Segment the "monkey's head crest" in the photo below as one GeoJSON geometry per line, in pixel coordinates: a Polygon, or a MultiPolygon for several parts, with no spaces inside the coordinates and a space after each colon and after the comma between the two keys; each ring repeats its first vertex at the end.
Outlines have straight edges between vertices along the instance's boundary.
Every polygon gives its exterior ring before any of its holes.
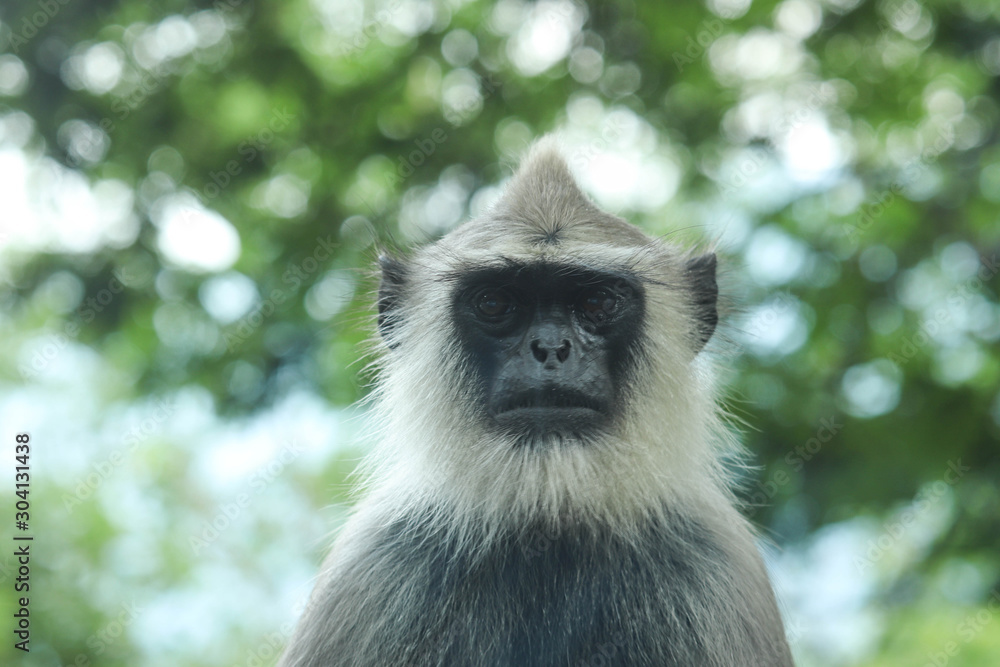
{"type": "Polygon", "coordinates": [[[652,239],[624,220],[600,210],[579,188],[554,138],[546,137],[535,143],[506,187],[502,196],[484,215],[461,226],[445,237],[445,243],[471,247],[488,242],[496,244],[499,239],[504,239],[504,246],[517,244],[523,247],[538,247],[581,244],[585,245],[598,244],[607,247],[627,246],[634,247],[649,244],[652,239]]]}

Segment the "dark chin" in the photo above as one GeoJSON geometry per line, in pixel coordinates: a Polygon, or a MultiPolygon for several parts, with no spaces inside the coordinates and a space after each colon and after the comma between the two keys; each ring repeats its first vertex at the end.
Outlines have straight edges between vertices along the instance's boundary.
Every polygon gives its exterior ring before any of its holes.
{"type": "Polygon", "coordinates": [[[495,421],[501,428],[517,438],[518,442],[559,441],[585,441],[599,432],[606,421],[602,413],[594,409],[582,407],[542,407],[534,406],[508,410],[494,416],[495,421]]]}

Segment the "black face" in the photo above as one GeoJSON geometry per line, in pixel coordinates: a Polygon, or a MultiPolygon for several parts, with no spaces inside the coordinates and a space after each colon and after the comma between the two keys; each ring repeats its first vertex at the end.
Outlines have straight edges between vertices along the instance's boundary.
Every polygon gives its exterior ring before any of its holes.
{"type": "Polygon", "coordinates": [[[643,293],[640,283],[632,276],[557,265],[538,264],[487,269],[463,275],[455,292],[453,313],[471,369],[478,375],[484,411],[490,420],[506,432],[527,438],[549,434],[580,439],[610,424],[621,404],[643,321],[643,293]]]}

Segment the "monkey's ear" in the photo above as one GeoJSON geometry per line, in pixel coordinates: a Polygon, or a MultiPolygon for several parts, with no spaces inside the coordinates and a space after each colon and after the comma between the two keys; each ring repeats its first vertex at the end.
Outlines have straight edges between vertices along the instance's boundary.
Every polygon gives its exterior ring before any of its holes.
{"type": "Polygon", "coordinates": [[[692,293],[692,300],[695,312],[695,342],[697,346],[695,352],[699,352],[709,340],[714,332],[718,322],[718,313],[717,309],[718,289],[716,278],[717,259],[714,253],[708,253],[688,259],[686,263],[686,273],[692,293]]]}
{"type": "Polygon", "coordinates": [[[377,260],[381,270],[381,280],[378,292],[377,308],[378,312],[377,326],[380,334],[388,344],[390,348],[398,347],[398,341],[393,340],[391,335],[399,315],[399,306],[402,300],[407,270],[406,266],[401,260],[382,253],[377,260]]]}

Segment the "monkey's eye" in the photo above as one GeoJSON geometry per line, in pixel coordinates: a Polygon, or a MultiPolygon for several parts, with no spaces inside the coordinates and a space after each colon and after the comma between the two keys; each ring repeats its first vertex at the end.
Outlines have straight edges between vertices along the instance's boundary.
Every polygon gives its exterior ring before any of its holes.
{"type": "Polygon", "coordinates": [[[604,287],[599,287],[583,293],[578,306],[581,315],[589,322],[596,325],[605,324],[613,320],[618,313],[619,307],[619,296],[613,291],[604,287]]]}
{"type": "Polygon", "coordinates": [[[502,321],[515,310],[515,302],[513,296],[506,290],[499,288],[486,288],[477,293],[472,300],[476,313],[482,320],[493,323],[502,321]]]}

